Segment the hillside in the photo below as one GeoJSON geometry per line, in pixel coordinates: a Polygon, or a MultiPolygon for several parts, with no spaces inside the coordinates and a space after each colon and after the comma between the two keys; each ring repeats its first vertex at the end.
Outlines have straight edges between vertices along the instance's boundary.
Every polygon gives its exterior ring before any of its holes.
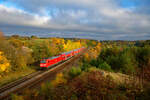
{"type": "Polygon", "coordinates": [[[109,47],[108,49],[109,43],[106,47],[102,44],[99,44],[92,47],[89,47],[88,51],[84,54],[83,58],[78,61],[79,65],[73,66],[72,67],[69,71],[65,71],[57,74],[55,79],[49,82],[45,83],[41,85],[40,89],[36,90],[28,90],[24,91],[23,95],[14,95],[12,96],[13,100],[17,100],[18,98],[31,100],[48,100],[46,99],[55,100],[115,100],[148,100],[150,99],[149,92],[150,88],[149,87],[149,81],[146,79],[149,77],[142,76],[142,67],[143,68],[148,70],[143,72],[144,73],[148,72],[149,64],[150,49],[148,45],[146,45],[143,47],[135,46],[133,42],[132,47],[128,47],[128,44],[122,45],[121,43],[117,43],[120,44],[114,47],[109,47]],[[143,65],[146,66],[146,67],[143,67],[143,65]]]}
{"type": "Polygon", "coordinates": [[[64,72],[58,73],[55,78],[55,74],[53,78],[49,79],[50,81],[42,84],[38,89],[28,90],[23,91],[23,95],[13,94],[11,99],[16,100],[20,99],[25,100],[48,100],[46,99],[59,100],[69,99],[76,100],[111,100],[115,98],[118,100],[122,99],[125,100],[131,100],[129,99],[136,100],[149,100],[149,94],[148,96],[150,77],[150,50],[149,41],[141,41],[143,42],[137,41],[139,45],[134,41],[105,41],[101,42],[93,40],[81,39],[74,39],[52,38],[39,38],[34,36],[30,37],[24,37],[16,36],[6,37],[2,36],[0,44],[0,60],[1,64],[0,69],[0,84],[1,86],[13,81],[28,74],[39,70],[40,60],[44,58],[51,57],[55,56],[63,52],[66,52],[83,46],[88,49],[84,54],[82,58],[76,62],[66,70],[64,72]]]}

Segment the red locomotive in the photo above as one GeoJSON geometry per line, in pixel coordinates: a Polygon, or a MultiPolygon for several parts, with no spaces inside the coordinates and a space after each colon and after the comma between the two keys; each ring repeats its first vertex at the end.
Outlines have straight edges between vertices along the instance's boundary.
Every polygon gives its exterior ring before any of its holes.
{"type": "Polygon", "coordinates": [[[43,68],[50,68],[55,65],[68,59],[76,55],[82,51],[83,51],[84,47],[81,47],[83,48],[79,48],[68,52],[61,53],[60,55],[48,58],[42,59],[40,63],[40,67],[43,68]]]}

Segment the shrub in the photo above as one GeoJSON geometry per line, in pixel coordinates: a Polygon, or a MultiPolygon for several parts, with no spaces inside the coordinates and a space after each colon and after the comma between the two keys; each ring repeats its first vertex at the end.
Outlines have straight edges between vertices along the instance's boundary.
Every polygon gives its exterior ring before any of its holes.
{"type": "Polygon", "coordinates": [[[138,51],[136,55],[137,60],[139,63],[139,67],[142,67],[147,66],[150,60],[150,47],[141,47],[143,48],[138,48],[138,51]]]}
{"type": "Polygon", "coordinates": [[[88,72],[98,71],[99,69],[95,67],[90,67],[89,69],[88,67],[88,72]]]}
{"type": "Polygon", "coordinates": [[[91,65],[87,62],[83,62],[82,68],[81,66],[82,71],[86,71],[91,65]]]}
{"type": "Polygon", "coordinates": [[[70,71],[69,72],[70,77],[73,78],[81,74],[82,70],[81,72],[81,68],[77,67],[76,69],[76,67],[72,67],[70,71]]]}
{"type": "Polygon", "coordinates": [[[92,59],[94,60],[91,60],[90,64],[94,66],[98,67],[99,63],[96,59],[92,59]]]}
{"type": "Polygon", "coordinates": [[[12,94],[11,99],[14,100],[24,100],[22,96],[17,96],[19,95],[12,94]]]}
{"type": "Polygon", "coordinates": [[[53,86],[57,86],[58,84],[62,84],[67,82],[67,80],[65,79],[63,74],[62,73],[58,73],[56,76],[56,79],[51,82],[53,86]]]}
{"type": "Polygon", "coordinates": [[[124,55],[123,53],[120,57],[120,61],[119,59],[120,63],[120,68],[121,66],[120,71],[123,71],[121,72],[126,73],[130,74],[134,72],[135,72],[134,64],[133,63],[131,59],[131,55],[130,57],[129,55],[125,53],[124,55]]]}
{"type": "Polygon", "coordinates": [[[137,100],[150,100],[150,94],[149,96],[150,92],[150,88],[148,88],[141,93],[137,95],[137,100]]]}
{"type": "Polygon", "coordinates": [[[98,66],[98,68],[108,71],[112,72],[111,66],[105,62],[101,64],[98,66]]]}
{"type": "Polygon", "coordinates": [[[44,96],[48,96],[50,91],[50,84],[48,83],[42,83],[41,86],[40,90],[40,94],[44,96]]]}
{"type": "Polygon", "coordinates": [[[121,66],[120,65],[120,61],[119,56],[109,56],[106,60],[106,62],[110,65],[113,70],[118,71],[119,71],[119,70],[121,66]]]}

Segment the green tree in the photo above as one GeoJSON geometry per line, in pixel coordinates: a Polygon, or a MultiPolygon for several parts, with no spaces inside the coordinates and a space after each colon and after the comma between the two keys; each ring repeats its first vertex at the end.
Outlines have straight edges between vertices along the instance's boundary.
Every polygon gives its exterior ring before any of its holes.
{"type": "Polygon", "coordinates": [[[112,72],[111,66],[105,62],[101,64],[99,64],[98,68],[108,71],[112,72]]]}

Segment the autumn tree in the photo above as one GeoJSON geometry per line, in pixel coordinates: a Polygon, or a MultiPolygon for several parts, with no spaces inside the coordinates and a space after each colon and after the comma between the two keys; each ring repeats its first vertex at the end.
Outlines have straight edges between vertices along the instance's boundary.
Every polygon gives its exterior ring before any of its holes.
{"type": "Polygon", "coordinates": [[[100,53],[101,49],[101,43],[97,43],[95,47],[90,47],[88,51],[88,53],[87,51],[84,55],[84,60],[89,62],[90,61],[93,59],[96,59],[100,53]]]}
{"type": "Polygon", "coordinates": [[[2,74],[4,72],[8,72],[8,71],[10,68],[10,64],[6,57],[4,56],[3,52],[0,51],[0,74],[2,74]]]}
{"type": "Polygon", "coordinates": [[[83,47],[82,46],[80,42],[74,42],[70,40],[67,40],[67,43],[63,45],[64,47],[65,52],[66,51],[69,51],[79,48],[83,47]]]}
{"type": "MultiPolygon", "coordinates": [[[[65,44],[65,40],[61,38],[51,38],[51,45],[54,46],[57,53],[57,54],[63,52],[64,52],[63,44],[64,45],[65,44]]],[[[55,52],[55,54],[56,54],[56,53],[55,52]]]]}
{"type": "Polygon", "coordinates": [[[33,35],[30,37],[33,39],[38,39],[38,37],[33,35]]]}
{"type": "Polygon", "coordinates": [[[21,48],[23,46],[23,42],[22,41],[18,39],[13,38],[9,40],[10,41],[8,42],[16,48],[21,48]]]}

